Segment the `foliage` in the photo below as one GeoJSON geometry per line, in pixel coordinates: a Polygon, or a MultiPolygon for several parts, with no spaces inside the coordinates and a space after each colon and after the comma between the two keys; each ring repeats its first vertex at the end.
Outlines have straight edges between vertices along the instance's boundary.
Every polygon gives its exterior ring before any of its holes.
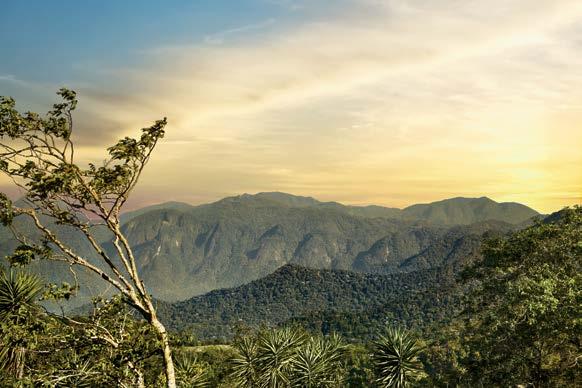
{"type": "Polygon", "coordinates": [[[258,358],[258,345],[256,339],[250,336],[246,336],[235,342],[235,348],[238,354],[232,359],[233,369],[233,378],[240,387],[253,387],[258,385],[259,381],[260,366],[258,358]]]}
{"type": "MultiPolygon", "coordinates": [[[[76,92],[62,88],[57,94],[62,98],[62,102],[55,104],[45,117],[33,112],[19,113],[13,98],[0,97],[0,172],[6,174],[25,195],[18,205],[11,202],[4,193],[0,195],[0,222],[9,229],[20,244],[8,258],[12,265],[26,265],[37,259],[50,260],[68,264],[70,269],[80,268],[104,280],[123,296],[122,300],[140,313],[157,335],[159,341],[155,341],[162,349],[168,388],[175,387],[174,369],[167,331],[158,319],[151,297],[139,275],[133,250],[121,229],[120,216],[121,209],[128,199],[159,140],[163,138],[166,119],[156,121],[153,125],[142,129],[140,137],[136,139],[125,137],[107,149],[110,157],[99,166],[91,163],[85,168],[76,163],[75,145],[72,140],[73,126],[73,112],[77,105],[76,92]],[[84,251],[75,250],[75,246],[55,232],[54,225],[68,226],[80,234],[98,260],[84,251]],[[13,224],[17,218],[23,218],[33,223],[35,231],[41,235],[40,241],[33,241],[31,234],[18,230],[13,224]],[[112,251],[107,249],[94,233],[96,227],[104,229],[112,236],[112,251]]],[[[70,296],[66,287],[60,293],[66,297],[70,296]]],[[[59,289],[53,289],[53,294],[58,293],[59,289]]]]}
{"type": "Polygon", "coordinates": [[[368,344],[364,345],[356,344],[349,344],[346,348],[344,355],[346,375],[344,380],[347,387],[368,387],[374,385],[375,373],[371,358],[372,350],[368,344]]]}
{"type": "Polygon", "coordinates": [[[73,318],[48,313],[36,305],[25,314],[20,313],[17,320],[13,319],[10,323],[4,322],[0,325],[0,332],[2,340],[0,344],[0,365],[4,373],[4,385],[15,383],[14,379],[33,385],[82,386],[128,386],[139,385],[138,381],[153,383],[161,371],[159,346],[156,336],[148,325],[133,318],[118,297],[108,301],[100,301],[92,316],[73,318]],[[19,374],[14,373],[13,363],[19,361],[19,374]],[[14,357],[15,350],[19,351],[19,358],[14,357]]]}
{"type": "Polygon", "coordinates": [[[417,338],[408,331],[401,328],[388,327],[385,334],[380,336],[374,343],[373,361],[377,371],[377,382],[381,387],[400,388],[409,386],[413,382],[421,377],[423,368],[419,358],[423,348],[417,338]]]}
{"type": "Polygon", "coordinates": [[[203,345],[201,346],[176,348],[179,356],[184,353],[189,354],[195,358],[201,364],[205,365],[205,376],[208,386],[213,387],[223,386],[231,388],[233,384],[230,376],[232,371],[231,366],[231,361],[236,355],[235,349],[229,345],[203,345]]]}
{"type": "Polygon", "coordinates": [[[468,280],[479,280],[477,288],[470,298],[473,302],[468,308],[463,339],[468,347],[468,355],[462,360],[472,382],[487,385],[506,385],[516,384],[538,386],[565,386],[580,383],[580,350],[582,346],[582,238],[582,207],[562,210],[552,221],[538,222],[533,226],[515,233],[508,238],[499,238],[486,241],[483,246],[484,259],[465,273],[468,280]]]}
{"type": "Polygon", "coordinates": [[[344,379],[345,371],[343,364],[343,355],[346,348],[341,338],[337,334],[327,338],[307,336],[305,332],[296,328],[284,328],[282,329],[264,329],[254,336],[245,336],[235,342],[236,355],[232,360],[233,369],[232,376],[237,386],[244,387],[289,387],[293,386],[312,387],[334,387],[340,385],[344,379]]]}
{"type": "Polygon", "coordinates": [[[10,269],[8,272],[0,271],[0,321],[11,321],[18,320],[19,316],[26,312],[24,310],[37,309],[36,303],[43,290],[43,285],[41,279],[34,275],[23,272],[10,269]]]}
{"type": "Polygon", "coordinates": [[[448,268],[419,271],[396,275],[363,274],[346,271],[337,271],[306,268],[294,265],[286,265],[267,277],[233,289],[219,290],[181,302],[171,304],[161,303],[157,307],[160,315],[173,330],[194,330],[201,340],[221,339],[230,340],[241,323],[254,329],[263,324],[274,326],[300,325],[312,332],[328,335],[337,332],[350,340],[369,340],[388,323],[402,323],[422,330],[433,322],[447,322],[461,309],[459,296],[455,287],[454,273],[448,268]]]}
{"type": "Polygon", "coordinates": [[[420,382],[425,386],[433,387],[470,386],[466,376],[469,370],[461,363],[467,356],[467,350],[466,341],[462,341],[459,334],[462,329],[462,321],[456,320],[445,325],[435,325],[432,327],[433,335],[429,337],[430,341],[420,358],[422,360],[427,376],[420,382]]]}
{"type": "Polygon", "coordinates": [[[0,271],[0,330],[2,337],[0,344],[0,369],[13,378],[22,379],[24,375],[27,352],[34,346],[36,334],[41,328],[34,319],[39,310],[37,302],[43,289],[43,284],[37,276],[20,271],[11,270],[7,273],[0,271]]]}
{"type": "Polygon", "coordinates": [[[319,337],[310,337],[308,341],[302,346],[298,348],[295,357],[292,361],[293,376],[292,380],[292,386],[313,387],[336,386],[342,382],[344,378],[344,372],[342,364],[344,352],[346,347],[341,337],[334,333],[329,338],[319,337]]]}
{"type": "Polygon", "coordinates": [[[189,388],[204,387],[208,386],[208,378],[207,374],[210,367],[208,364],[200,362],[197,357],[189,353],[182,353],[175,358],[176,374],[177,381],[180,387],[189,388]]]}

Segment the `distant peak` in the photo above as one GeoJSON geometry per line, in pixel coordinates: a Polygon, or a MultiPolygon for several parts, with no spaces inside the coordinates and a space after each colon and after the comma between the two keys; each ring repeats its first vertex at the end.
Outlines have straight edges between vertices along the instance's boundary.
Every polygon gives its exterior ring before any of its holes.
{"type": "Polygon", "coordinates": [[[455,201],[475,202],[479,202],[479,201],[483,202],[487,201],[488,202],[497,202],[486,196],[476,197],[469,197],[457,196],[459,197],[455,197],[438,201],[432,202],[434,203],[438,202],[455,201]]]}
{"type": "Polygon", "coordinates": [[[241,196],[241,198],[248,199],[265,200],[278,203],[283,205],[290,206],[298,207],[313,206],[319,204],[320,202],[312,197],[303,196],[286,193],[282,192],[275,191],[273,192],[261,192],[254,194],[250,194],[246,193],[241,196]]]}
{"type": "MultiPolygon", "coordinates": [[[[259,192],[253,195],[256,197],[261,197],[282,198],[289,198],[304,199],[308,200],[317,201],[314,197],[308,196],[304,196],[293,194],[277,191],[274,191],[270,192],[259,192]]],[[[250,195],[252,194],[248,194],[246,195],[250,195]]]]}

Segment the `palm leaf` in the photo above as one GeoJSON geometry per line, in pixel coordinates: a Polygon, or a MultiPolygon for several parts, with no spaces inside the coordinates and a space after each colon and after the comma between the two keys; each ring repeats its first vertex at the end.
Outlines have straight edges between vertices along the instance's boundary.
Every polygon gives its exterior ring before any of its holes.
{"type": "Polygon", "coordinates": [[[38,299],[43,289],[43,282],[35,275],[19,271],[11,270],[0,274],[0,321],[4,320],[11,315],[17,314],[23,308],[30,308],[34,307],[35,303],[38,299]]]}
{"type": "Polygon", "coordinates": [[[401,388],[409,386],[410,382],[422,375],[422,365],[418,358],[423,349],[416,338],[410,333],[400,328],[391,328],[387,328],[386,335],[381,335],[379,339],[375,342],[375,351],[373,355],[373,359],[377,370],[377,382],[381,387],[392,388],[401,388]]]}

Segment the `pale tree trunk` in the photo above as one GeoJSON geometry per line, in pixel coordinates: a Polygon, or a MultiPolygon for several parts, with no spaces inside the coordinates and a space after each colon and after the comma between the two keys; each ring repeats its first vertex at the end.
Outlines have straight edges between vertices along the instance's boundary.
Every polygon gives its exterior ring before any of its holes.
{"type": "Polygon", "coordinates": [[[128,364],[129,368],[133,371],[136,376],[135,381],[135,386],[138,388],[145,388],[145,384],[143,372],[132,363],[134,362],[129,361],[128,364]]]}
{"type": "Polygon", "coordinates": [[[150,318],[150,323],[156,331],[161,342],[162,349],[163,353],[164,365],[164,370],[166,378],[167,386],[169,388],[176,388],[175,371],[172,357],[172,353],[169,341],[169,337],[167,331],[165,327],[158,319],[154,312],[150,318]]]}

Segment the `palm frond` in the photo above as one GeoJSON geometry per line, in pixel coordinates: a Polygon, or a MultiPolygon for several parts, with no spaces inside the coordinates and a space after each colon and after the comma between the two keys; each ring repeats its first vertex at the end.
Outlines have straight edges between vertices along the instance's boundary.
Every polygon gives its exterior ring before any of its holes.
{"type": "Polygon", "coordinates": [[[231,361],[233,368],[232,376],[237,386],[244,387],[252,387],[256,386],[258,379],[258,370],[259,366],[257,358],[258,356],[258,346],[254,337],[244,337],[234,344],[236,355],[231,361]]]}
{"type": "Polygon", "coordinates": [[[175,358],[175,366],[177,382],[179,383],[180,387],[195,388],[207,387],[209,385],[207,373],[208,366],[198,360],[198,358],[190,353],[180,353],[175,358]]]}
{"type": "Polygon", "coordinates": [[[40,278],[35,275],[20,271],[9,270],[0,274],[0,321],[4,320],[9,316],[18,313],[22,308],[33,307],[35,303],[38,299],[44,287],[40,278]]]}
{"type": "Polygon", "coordinates": [[[392,388],[402,388],[408,386],[410,383],[421,375],[423,370],[422,365],[418,357],[423,349],[419,342],[411,333],[400,328],[395,328],[389,327],[385,335],[381,335],[379,339],[375,342],[375,351],[373,355],[373,359],[378,373],[377,382],[381,387],[392,388]]]}

